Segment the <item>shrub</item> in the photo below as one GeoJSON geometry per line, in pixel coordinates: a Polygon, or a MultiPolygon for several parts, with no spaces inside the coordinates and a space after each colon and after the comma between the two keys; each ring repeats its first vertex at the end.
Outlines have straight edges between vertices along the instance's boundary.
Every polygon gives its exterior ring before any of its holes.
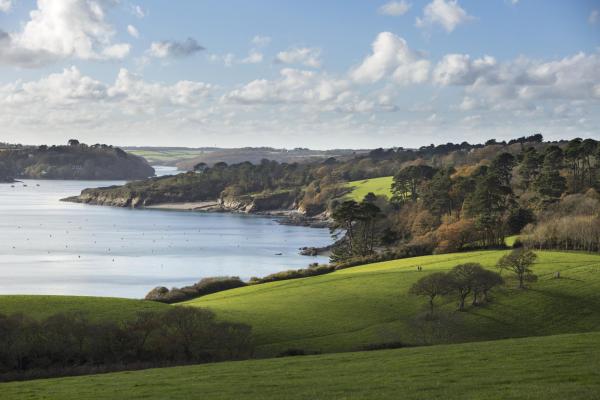
{"type": "Polygon", "coordinates": [[[165,287],[157,287],[151,290],[145,297],[146,300],[156,301],[166,303],[175,303],[230,289],[248,285],[238,277],[212,277],[204,278],[193,285],[180,288],[173,288],[170,290],[165,287]]]}

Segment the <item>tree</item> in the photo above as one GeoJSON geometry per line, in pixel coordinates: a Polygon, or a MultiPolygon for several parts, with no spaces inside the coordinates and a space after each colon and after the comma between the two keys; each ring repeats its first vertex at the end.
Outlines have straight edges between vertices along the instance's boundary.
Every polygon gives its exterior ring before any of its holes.
{"type": "Polygon", "coordinates": [[[553,203],[560,199],[561,195],[566,189],[566,181],[564,177],[560,175],[560,170],[563,165],[563,160],[564,156],[562,150],[557,146],[549,146],[544,153],[544,158],[541,171],[535,185],[542,199],[542,204],[548,204],[553,203]]]}
{"type": "Polygon", "coordinates": [[[402,204],[408,201],[415,202],[419,196],[419,187],[423,182],[432,178],[435,172],[433,168],[426,165],[420,165],[416,166],[410,166],[402,169],[399,173],[394,176],[392,186],[392,201],[398,204],[402,204]]]}
{"type": "Polygon", "coordinates": [[[518,171],[520,177],[521,177],[523,186],[525,189],[529,188],[532,183],[535,182],[539,175],[543,159],[534,147],[529,147],[522,152],[522,160],[519,166],[518,171]]]}
{"type": "Polygon", "coordinates": [[[507,270],[517,275],[519,283],[519,289],[525,289],[525,282],[532,282],[537,280],[537,276],[533,274],[531,267],[537,258],[537,256],[532,250],[518,249],[514,249],[511,253],[504,256],[498,261],[497,266],[500,270],[507,270]]]}
{"type": "Polygon", "coordinates": [[[467,197],[466,204],[466,215],[475,219],[476,225],[481,232],[484,246],[498,246],[502,245],[505,234],[505,228],[504,217],[511,205],[514,203],[513,194],[510,186],[505,186],[497,175],[488,171],[478,178],[474,191],[467,197]]]}
{"type": "Polygon", "coordinates": [[[451,195],[452,187],[451,175],[456,171],[453,168],[438,170],[433,177],[428,183],[423,191],[422,200],[427,209],[437,216],[441,216],[445,214],[451,214],[452,212],[453,204],[451,195]]]}
{"type": "Polygon", "coordinates": [[[349,200],[342,203],[334,209],[332,216],[333,222],[330,229],[332,234],[341,229],[345,231],[345,234],[348,240],[348,250],[351,254],[353,253],[354,233],[354,226],[358,216],[359,208],[359,204],[353,200],[349,200]]]}
{"type": "Polygon", "coordinates": [[[76,139],[71,139],[69,140],[68,141],[68,145],[71,146],[77,146],[81,143],[76,139]]]}
{"type": "Polygon", "coordinates": [[[194,172],[201,173],[205,172],[208,168],[209,168],[207,164],[203,162],[197,163],[199,164],[194,165],[194,172]]]}
{"type": "Polygon", "coordinates": [[[516,163],[515,157],[512,154],[504,152],[495,157],[492,161],[490,168],[490,172],[496,175],[504,186],[510,187],[510,184],[512,176],[512,171],[516,163]]]}
{"type": "Polygon", "coordinates": [[[420,279],[412,285],[409,291],[410,294],[414,295],[427,297],[429,305],[429,316],[432,316],[434,311],[434,301],[436,297],[448,294],[451,289],[452,289],[450,280],[448,274],[441,272],[435,272],[420,279]]]}
{"type": "Polygon", "coordinates": [[[481,265],[477,263],[466,263],[455,266],[449,273],[450,281],[450,286],[452,289],[458,296],[459,301],[458,306],[458,311],[464,311],[465,301],[468,296],[477,288],[477,277],[482,273],[483,269],[481,265]]]}
{"type": "Polygon", "coordinates": [[[475,280],[473,292],[473,305],[476,305],[480,303],[480,299],[483,302],[489,302],[489,296],[488,294],[490,290],[497,286],[502,285],[504,281],[500,274],[486,269],[482,269],[475,272],[475,280]],[[479,299],[480,294],[483,298],[479,299]]]}

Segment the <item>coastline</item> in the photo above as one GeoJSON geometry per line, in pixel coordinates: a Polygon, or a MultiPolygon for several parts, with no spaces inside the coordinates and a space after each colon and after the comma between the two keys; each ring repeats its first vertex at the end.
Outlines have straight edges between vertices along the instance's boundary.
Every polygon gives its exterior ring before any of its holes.
{"type": "Polygon", "coordinates": [[[279,209],[264,211],[249,212],[225,207],[222,202],[216,200],[212,201],[185,202],[179,203],[161,203],[140,207],[146,209],[150,209],[176,211],[199,212],[239,213],[273,217],[279,223],[283,225],[300,226],[319,228],[328,228],[330,224],[330,220],[324,215],[309,217],[294,209],[279,209]]]}

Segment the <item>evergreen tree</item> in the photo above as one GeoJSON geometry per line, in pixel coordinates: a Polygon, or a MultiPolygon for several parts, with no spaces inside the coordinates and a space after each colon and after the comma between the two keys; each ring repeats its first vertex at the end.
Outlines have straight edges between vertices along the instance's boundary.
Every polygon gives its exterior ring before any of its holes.
{"type": "Polygon", "coordinates": [[[543,205],[545,205],[558,201],[563,193],[566,189],[566,181],[564,177],[560,175],[560,170],[563,166],[563,151],[557,146],[551,146],[546,149],[540,174],[535,185],[540,196],[543,205]]]}
{"type": "Polygon", "coordinates": [[[429,183],[428,183],[423,191],[422,199],[425,206],[432,214],[439,216],[452,213],[453,205],[453,200],[451,195],[453,183],[452,184],[451,175],[455,172],[454,168],[438,170],[429,183]]]}
{"type": "Polygon", "coordinates": [[[528,147],[522,154],[523,158],[518,169],[518,172],[522,180],[523,186],[525,189],[529,188],[532,183],[535,182],[540,173],[540,171],[543,159],[539,154],[534,147],[528,147]]]}
{"type": "Polygon", "coordinates": [[[489,169],[491,173],[495,174],[499,179],[501,183],[505,186],[510,186],[512,175],[512,171],[516,163],[515,157],[511,154],[506,152],[500,154],[493,159],[489,169]]]}

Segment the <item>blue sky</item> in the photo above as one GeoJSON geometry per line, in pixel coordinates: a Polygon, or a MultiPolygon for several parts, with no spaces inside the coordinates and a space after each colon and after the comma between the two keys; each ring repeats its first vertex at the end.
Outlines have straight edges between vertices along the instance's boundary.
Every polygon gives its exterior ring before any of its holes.
{"type": "Polygon", "coordinates": [[[492,137],[509,138],[541,131],[547,138],[600,137],[600,1],[485,0],[377,1],[230,1],[0,0],[0,141],[32,143],[60,143],[73,136],[88,142],[107,142],[120,145],[241,146],[311,147],[315,148],[413,146],[452,141],[480,142],[492,137]]]}

